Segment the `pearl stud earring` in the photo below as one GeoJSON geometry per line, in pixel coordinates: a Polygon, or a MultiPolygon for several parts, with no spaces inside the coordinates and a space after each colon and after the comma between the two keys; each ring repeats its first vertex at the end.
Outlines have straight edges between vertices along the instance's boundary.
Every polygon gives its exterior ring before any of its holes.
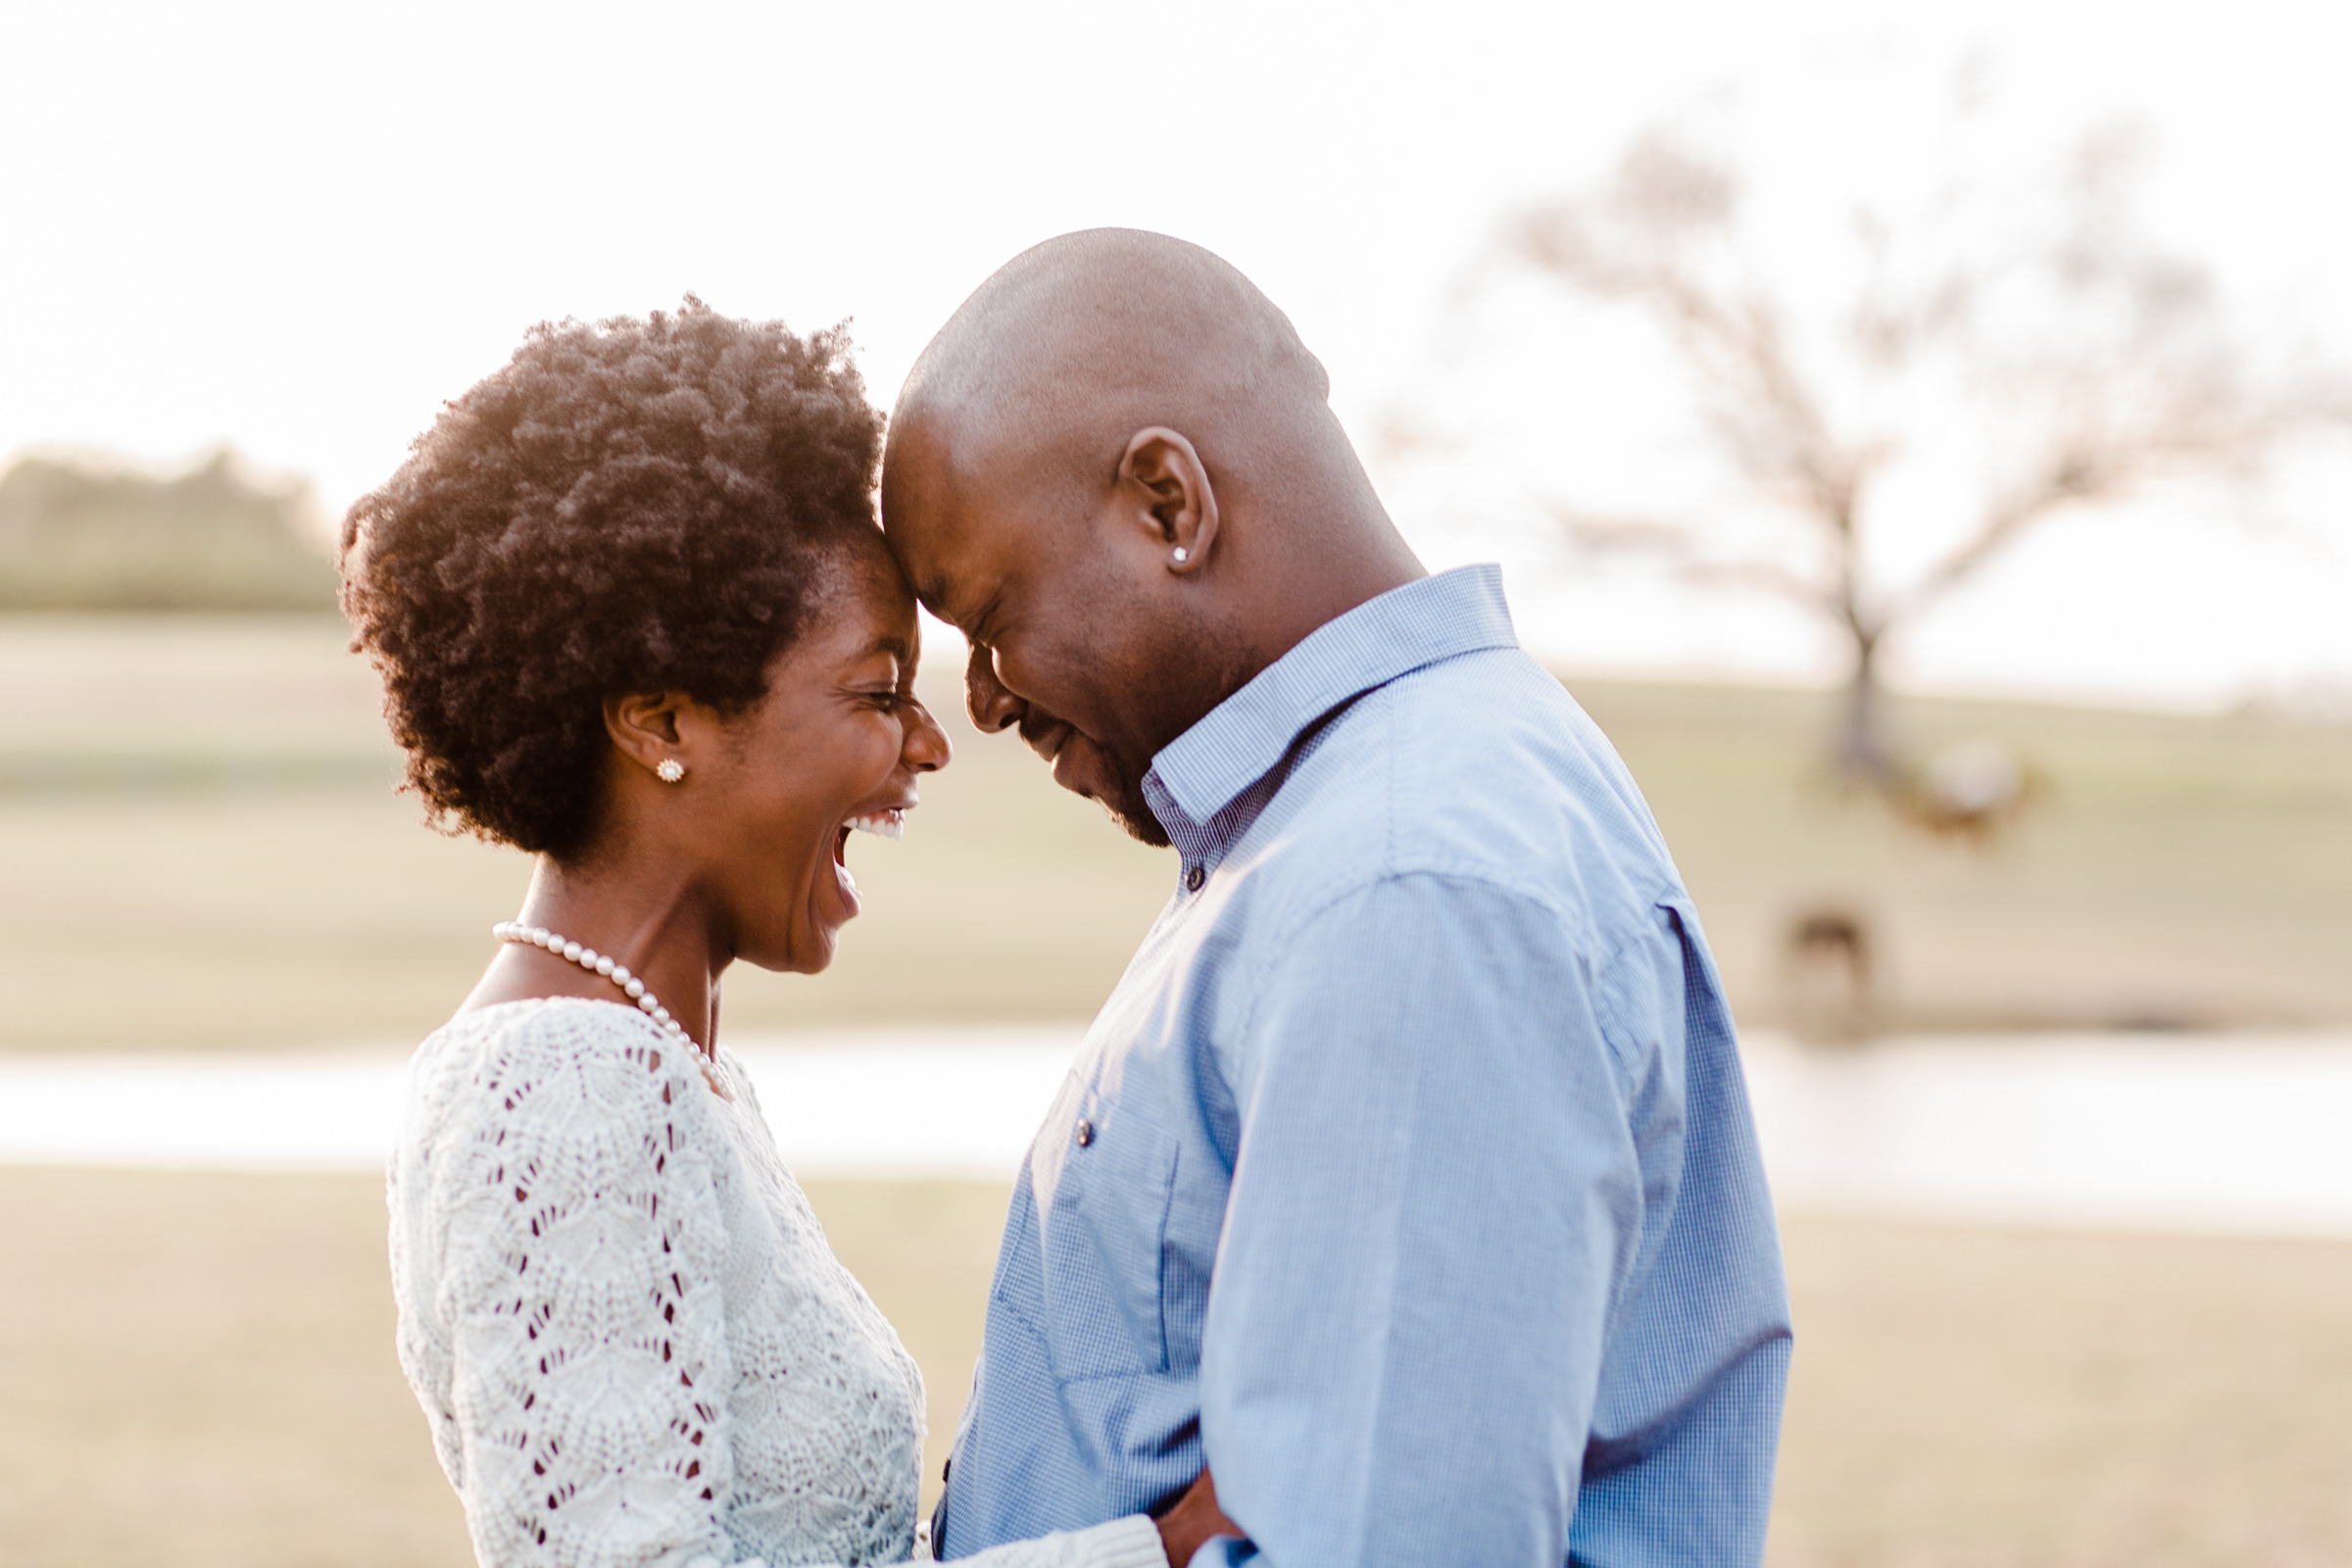
{"type": "Polygon", "coordinates": [[[1189,559],[1189,551],[1182,547],[1177,547],[1173,552],[1173,559],[1175,563],[1180,564],[1186,563],[1189,559]]]}
{"type": "Polygon", "coordinates": [[[673,756],[662,760],[655,769],[656,776],[664,783],[675,784],[681,781],[686,771],[684,764],[673,756]]]}

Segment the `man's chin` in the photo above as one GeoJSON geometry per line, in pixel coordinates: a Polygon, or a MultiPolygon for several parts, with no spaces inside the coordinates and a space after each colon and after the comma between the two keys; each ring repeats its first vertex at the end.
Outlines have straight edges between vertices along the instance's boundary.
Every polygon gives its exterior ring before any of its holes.
{"type": "Polygon", "coordinates": [[[1124,790],[1116,803],[1101,802],[1112,821],[1136,840],[1154,848],[1170,848],[1171,841],[1165,829],[1143,798],[1141,789],[1124,790]]]}
{"type": "Polygon", "coordinates": [[[1142,843],[1157,848],[1169,848],[1169,838],[1143,794],[1140,773],[1132,777],[1112,760],[1108,753],[1085,736],[1071,736],[1054,759],[1052,774],[1059,787],[1100,804],[1120,828],[1142,843]]]}

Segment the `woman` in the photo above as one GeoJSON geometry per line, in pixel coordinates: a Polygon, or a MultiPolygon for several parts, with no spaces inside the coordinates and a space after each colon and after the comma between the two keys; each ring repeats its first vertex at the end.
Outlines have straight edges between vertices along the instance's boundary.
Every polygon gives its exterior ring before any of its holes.
{"type": "MultiPolygon", "coordinates": [[[[716,1041],[720,975],[734,959],[804,974],[823,970],[858,902],[846,846],[857,830],[896,834],[923,774],[949,761],[949,743],[913,693],[918,632],[912,597],[883,547],[871,510],[880,430],[840,336],[725,319],[691,299],[680,314],[536,328],[510,364],[448,408],[387,485],[354,506],[343,532],[344,608],[382,677],[411,786],[442,819],[538,857],[528,896],[477,987],[416,1054],[404,1136],[389,1172],[398,1348],[484,1564],[860,1563],[904,1560],[913,1545],[923,1401],[919,1373],[891,1328],[836,1259],[774,1146],[747,1077],[716,1041]]],[[[1140,1515],[988,1553],[999,1564],[1163,1565],[1159,1531],[1140,1515]]]]}

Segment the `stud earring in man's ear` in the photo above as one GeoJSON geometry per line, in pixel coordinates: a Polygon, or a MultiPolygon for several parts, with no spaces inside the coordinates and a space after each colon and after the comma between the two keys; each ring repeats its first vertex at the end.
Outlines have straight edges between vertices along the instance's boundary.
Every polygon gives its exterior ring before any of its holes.
{"type": "Polygon", "coordinates": [[[1173,561],[1180,564],[1186,563],[1189,559],[1189,551],[1182,547],[1177,547],[1173,552],[1173,561]]]}
{"type": "Polygon", "coordinates": [[[686,771],[685,765],[676,758],[669,757],[662,760],[655,769],[656,776],[664,783],[675,784],[681,781],[686,771]]]}

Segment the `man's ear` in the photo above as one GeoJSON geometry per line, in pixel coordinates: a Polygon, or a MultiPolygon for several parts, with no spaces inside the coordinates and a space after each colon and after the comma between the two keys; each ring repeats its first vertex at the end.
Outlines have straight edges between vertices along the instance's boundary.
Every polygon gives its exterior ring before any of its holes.
{"type": "Polygon", "coordinates": [[[1199,570],[1214,545],[1218,529],[1218,504],[1204,465],[1189,439],[1170,428],[1154,426],[1139,430],[1129,439],[1118,469],[1119,487],[1136,503],[1136,520],[1167,553],[1167,569],[1180,575],[1199,570]]]}
{"type": "Polygon", "coordinates": [[[680,712],[692,703],[684,693],[665,692],[608,697],[603,704],[604,723],[611,741],[622,757],[654,773],[664,760],[674,760],[689,768],[694,760],[678,722],[680,712]]]}

